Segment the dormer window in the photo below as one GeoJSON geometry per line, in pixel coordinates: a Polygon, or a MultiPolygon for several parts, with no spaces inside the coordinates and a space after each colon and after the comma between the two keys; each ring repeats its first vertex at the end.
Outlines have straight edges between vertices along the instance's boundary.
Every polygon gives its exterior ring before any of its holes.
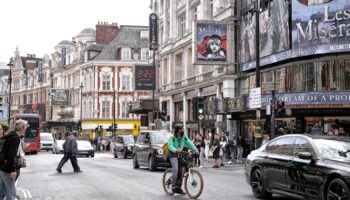
{"type": "Polygon", "coordinates": [[[149,36],[149,31],[141,31],[140,36],[142,38],[148,38],[149,36]]]}
{"type": "Polygon", "coordinates": [[[131,51],[130,48],[123,48],[122,51],[122,60],[130,60],[131,58],[130,59],[131,55],[131,51]]]}

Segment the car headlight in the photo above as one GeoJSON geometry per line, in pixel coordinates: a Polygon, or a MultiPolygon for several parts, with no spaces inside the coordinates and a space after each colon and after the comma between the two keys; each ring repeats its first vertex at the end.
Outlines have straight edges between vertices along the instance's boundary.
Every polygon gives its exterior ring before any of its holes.
{"type": "Polygon", "coordinates": [[[162,149],[158,149],[157,152],[159,154],[163,154],[163,150],[162,149]]]}
{"type": "Polygon", "coordinates": [[[127,149],[130,150],[132,149],[131,146],[127,146],[127,149]]]}

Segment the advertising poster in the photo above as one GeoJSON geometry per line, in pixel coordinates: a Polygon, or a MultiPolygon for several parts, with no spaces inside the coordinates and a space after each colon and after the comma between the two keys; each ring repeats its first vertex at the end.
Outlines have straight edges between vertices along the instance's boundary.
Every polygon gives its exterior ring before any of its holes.
{"type": "Polygon", "coordinates": [[[212,22],[198,22],[196,26],[196,43],[197,41],[196,50],[196,61],[220,63],[221,62],[227,62],[227,24],[218,23],[212,22]]]}
{"type": "Polygon", "coordinates": [[[292,0],[292,35],[293,57],[334,52],[349,51],[350,49],[350,0],[292,0]]]}
{"type": "Polygon", "coordinates": [[[243,17],[242,15],[240,38],[241,38],[240,42],[241,42],[240,48],[241,62],[248,62],[254,60],[255,60],[255,44],[256,46],[255,34],[256,20],[255,13],[251,12],[246,13],[243,17]]]}
{"type": "Polygon", "coordinates": [[[264,57],[275,53],[290,49],[290,41],[289,10],[289,2],[284,0],[276,0],[274,1],[270,1],[265,11],[263,11],[260,15],[260,57],[264,57]]]}
{"type": "Polygon", "coordinates": [[[69,104],[69,90],[61,89],[52,89],[50,93],[51,99],[51,106],[68,106],[69,104]]]}
{"type": "Polygon", "coordinates": [[[135,90],[155,90],[155,70],[154,66],[139,65],[135,65],[135,90]]]}

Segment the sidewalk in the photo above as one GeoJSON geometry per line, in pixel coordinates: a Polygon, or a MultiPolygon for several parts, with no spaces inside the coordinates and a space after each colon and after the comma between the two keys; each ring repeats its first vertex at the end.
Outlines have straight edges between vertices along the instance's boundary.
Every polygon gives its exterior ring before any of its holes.
{"type": "MultiPolygon", "coordinates": [[[[244,170],[245,160],[244,158],[242,163],[237,163],[236,160],[231,164],[228,164],[225,160],[224,165],[225,166],[220,166],[220,168],[216,168],[215,170],[233,171],[242,170],[244,170]]],[[[208,163],[203,167],[200,169],[214,169],[212,168],[214,165],[214,160],[213,158],[209,158],[208,163]]],[[[196,168],[198,168],[197,165],[196,168]]]]}

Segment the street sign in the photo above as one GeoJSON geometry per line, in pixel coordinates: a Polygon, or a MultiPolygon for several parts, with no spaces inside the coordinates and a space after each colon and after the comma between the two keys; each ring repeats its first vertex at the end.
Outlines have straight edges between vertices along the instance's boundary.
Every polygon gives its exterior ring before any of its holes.
{"type": "Polygon", "coordinates": [[[256,108],[261,108],[261,89],[259,86],[258,88],[254,88],[250,89],[249,96],[249,108],[253,109],[256,108]]]}
{"type": "Polygon", "coordinates": [[[158,46],[158,17],[155,13],[151,13],[149,17],[149,49],[152,50],[157,50],[158,46]]]}
{"type": "Polygon", "coordinates": [[[51,89],[50,94],[51,106],[68,106],[69,104],[69,90],[61,89],[51,89]]]}

